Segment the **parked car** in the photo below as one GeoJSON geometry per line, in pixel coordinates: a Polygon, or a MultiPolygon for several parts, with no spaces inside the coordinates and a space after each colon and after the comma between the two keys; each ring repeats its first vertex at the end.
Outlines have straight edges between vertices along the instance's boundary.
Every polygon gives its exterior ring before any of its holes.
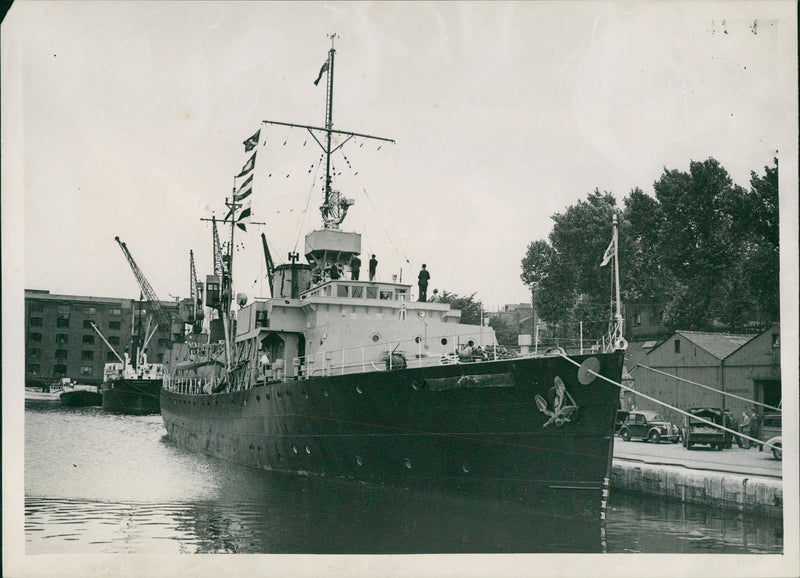
{"type": "Polygon", "coordinates": [[[678,427],[665,419],[660,413],[653,411],[631,411],[620,429],[620,435],[625,442],[633,438],[638,438],[655,443],[660,443],[663,439],[676,444],[680,439],[680,433],[678,427]]]}
{"type": "Polygon", "coordinates": [[[782,460],[782,414],[779,412],[770,412],[763,415],[762,429],[763,439],[767,440],[764,446],[764,451],[771,451],[776,460],[782,460]]]}
{"type": "MultiPolygon", "coordinates": [[[[684,417],[683,432],[683,445],[688,449],[692,449],[694,445],[709,445],[712,449],[721,450],[726,444],[726,432],[699,419],[684,417]]],[[[715,408],[691,408],[686,410],[693,415],[703,419],[714,424],[729,426],[728,416],[722,410],[715,408]]]]}

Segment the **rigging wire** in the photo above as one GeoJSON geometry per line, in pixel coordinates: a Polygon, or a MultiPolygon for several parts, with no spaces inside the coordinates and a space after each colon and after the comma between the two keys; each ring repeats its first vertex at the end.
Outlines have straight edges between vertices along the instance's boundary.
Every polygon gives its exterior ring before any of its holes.
{"type": "Polygon", "coordinates": [[[412,269],[414,268],[412,264],[405,254],[400,251],[397,247],[380,217],[374,206],[374,205],[365,188],[362,187],[363,192],[369,203],[379,223],[383,229],[385,234],[387,238],[390,242],[395,251],[412,269]]]}
{"type": "Polygon", "coordinates": [[[297,247],[299,243],[299,239],[302,232],[306,217],[307,218],[310,202],[320,168],[322,164],[323,157],[320,155],[320,160],[316,164],[316,168],[309,189],[306,201],[305,207],[302,212],[297,228],[297,232],[293,252],[297,252],[297,247]]]}
{"type": "MultiPolygon", "coordinates": [[[[764,443],[764,441],[749,436],[690,413],[638,391],[630,387],[617,382],[588,368],[588,373],[622,389],[681,414],[693,420],[702,422],[713,427],[736,435],[742,438],[747,439],[760,445],[764,443]]],[[[574,365],[580,368],[581,364],[574,360],[564,353],[558,352],[559,355],[574,365]]]]}

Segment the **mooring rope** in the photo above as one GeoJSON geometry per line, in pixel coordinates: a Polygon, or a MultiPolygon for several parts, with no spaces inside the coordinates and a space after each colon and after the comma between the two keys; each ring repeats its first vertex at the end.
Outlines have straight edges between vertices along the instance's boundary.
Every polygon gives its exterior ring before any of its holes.
{"type": "Polygon", "coordinates": [[[637,364],[637,367],[641,367],[649,370],[675,379],[713,391],[720,394],[729,396],[749,403],[780,412],[782,412],[781,408],[776,407],[749,399],[705,385],[674,375],[652,368],[642,364],[637,364]]]}
{"type": "MultiPolygon", "coordinates": [[[[715,428],[732,433],[741,438],[747,439],[760,445],[764,444],[764,441],[749,436],[695,415],[638,391],[630,387],[617,382],[588,368],[587,372],[608,382],[634,394],[679,413],[691,419],[705,423],[715,428]]],[[[567,356],[565,353],[558,352],[559,355],[574,365],[580,368],[581,364],[567,356]]]]}

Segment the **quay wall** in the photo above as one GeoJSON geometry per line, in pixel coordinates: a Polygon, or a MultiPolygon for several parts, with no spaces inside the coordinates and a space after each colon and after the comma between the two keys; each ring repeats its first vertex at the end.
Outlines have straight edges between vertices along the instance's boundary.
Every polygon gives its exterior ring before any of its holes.
{"type": "Polygon", "coordinates": [[[778,479],[726,472],[707,471],[691,469],[679,466],[635,462],[614,458],[610,483],[612,491],[623,491],[661,497],[672,500],[740,510],[745,512],[774,516],[782,516],[783,507],[782,480],[778,479]]]}

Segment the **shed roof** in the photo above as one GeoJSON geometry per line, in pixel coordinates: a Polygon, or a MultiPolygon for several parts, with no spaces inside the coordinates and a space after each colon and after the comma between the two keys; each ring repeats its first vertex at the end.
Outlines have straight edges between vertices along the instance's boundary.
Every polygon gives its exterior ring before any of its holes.
{"type": "Polygon", "coordinates": [[[718,359],[724,359],[733,353],[756,336],[756,334],[731,334],[685,331],[680,330],[675,332],[700,347],[718,359]]]}

